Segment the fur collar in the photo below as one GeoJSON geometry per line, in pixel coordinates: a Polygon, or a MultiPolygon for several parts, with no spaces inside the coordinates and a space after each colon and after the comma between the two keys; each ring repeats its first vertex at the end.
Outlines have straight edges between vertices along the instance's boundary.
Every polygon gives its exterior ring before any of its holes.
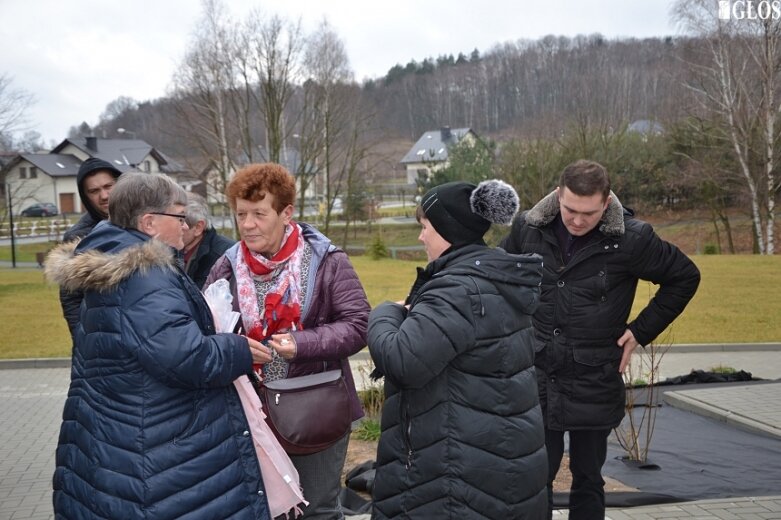
{"type": "Polygon", "coordinates": [[[109,291],[138,270],[143,273],[154,267],[162,267],[175,268],[175,258],[171,248],[162,242],[153,239],[142,243],[130,246],[116,253],[106,253],[93,249],[78,254],[74,254],[78,241],[66,243],[56,247],[47,257],[44,272],[47,279],[68,291],[81,290],[109,291]]]}
{"type": "MultiPolygon", "coordinates": [[[[555,190],[542,199],[530,210],[525,215],[526,222],[530,225],[538,227],[546,225],[553,221],[560,210],[558,197],[555,190]]],[[[624,209],[616,195],[611,191],[610,193],[611,201],[600,222],[599,229],[602,233],[608,236],[619,236],[623,235],[625,231],[624,218],[624,209]]]]}

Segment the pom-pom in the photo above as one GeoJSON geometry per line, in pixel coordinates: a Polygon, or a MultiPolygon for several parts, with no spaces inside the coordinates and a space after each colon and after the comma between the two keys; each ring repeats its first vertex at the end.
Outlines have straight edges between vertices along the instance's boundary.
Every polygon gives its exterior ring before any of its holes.
{"type": "Polygon", "coordinates": [[[482,181],[472,192],[470,199],[470,206],[473,212],[481,216],[490,222],[499,224],[508,225],[512,223],[513,218],[517,212],[520,205],[518,195],[512,186],[500,180],[490,180],[482,181]]]}

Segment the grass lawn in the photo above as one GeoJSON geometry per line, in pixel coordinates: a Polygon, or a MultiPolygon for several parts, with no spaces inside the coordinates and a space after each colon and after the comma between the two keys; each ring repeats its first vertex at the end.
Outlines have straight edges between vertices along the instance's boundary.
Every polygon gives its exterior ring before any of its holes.
{"type": "Polygon", "coordinates": [[[16,358],[61,357],[70,356],[70,337],[59,302],[59,291],[57,286],[45,282],[42,270],[29,268],[0,268],[0,334],[0,358],[16,358]]]}
{"type": "MultiPolygon", "coordinates": [[[[664,333],[659,337],[660,341],[675,344],[684,343],[781,342],[781,328],[778,324],[778,317],[781,313],[781,292],[778,281],[781,277],[781,256],[735,255],[698,255],[692,257],[702,273],[702,280],[697,293],[684,312],[670,327],[666,338],[664,333]]],[[[637,314],[656,288],[652,284],[641,282],[638,288],[632,315],[637,314]]]]}
{"type": "MultiPolygon", "coordinates": [[[[781,312],[781,292],[778,288],[778,281],[781,277],[781,256],[693,256],[703,275],[699,291],[684,313],[672,326],[669,335],[660,335],[660,342],[671,343],[781,342],[781,328],[777,324],[777,318],[781,312]]],[[[70,355],[70,338],[59,304],[57,287],[45,282],[41,269],[20,269],[0,268],[0,358],[61,357],[70,355]]],[[[385,259],[374,261],[365,256],[355,256],[351,258],[365,287],[372,307],[386,300],[397,301],[405,297],[415,276],[415,266],[425,263],[385,259]]],[[[640,282],[633,312],[638,313],[655,291],[653,285],[640,282]]]]}
{"type": "MultiPolygon", "coordinates": [[[[33,243],[17,244],[15,248],[16,252],[16,262],[36,262],[36,253],[41,252],[46,252],[57,244],[57,242],[51,242],[33,243]]],[[[0,261],[12,262],[12,257],[10,246],[0,246],[0,261]]]]}

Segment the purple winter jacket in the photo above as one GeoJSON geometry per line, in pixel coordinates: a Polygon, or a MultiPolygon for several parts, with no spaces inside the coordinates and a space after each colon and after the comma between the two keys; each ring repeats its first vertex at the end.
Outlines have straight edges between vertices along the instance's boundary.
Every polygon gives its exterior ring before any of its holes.
{"type": "MultiPolygon", "coordinates": [[[[288,377],[296,377],[340,368],[351,395],[351,409],[353,421],[363,417],[364,413],[357,395],[348,357],[360,351],[366,344],[368,316],[371,309],[364,290],[346,254],[331,244],[330,240],[313,227],[305,223],[300,223],[304,238],[312,247],[313,252],[304,307],[302,311],[302,329],[291,333],[297,345],[296,356],[290,361],[288,377]]],[[[227,279],[230,283],[234,310],[239,312],[236,285],[232,263],[239,251],[238,243],[219,258],[211,270],[203,288],[204,290],[218,279],[227,279]]]]}

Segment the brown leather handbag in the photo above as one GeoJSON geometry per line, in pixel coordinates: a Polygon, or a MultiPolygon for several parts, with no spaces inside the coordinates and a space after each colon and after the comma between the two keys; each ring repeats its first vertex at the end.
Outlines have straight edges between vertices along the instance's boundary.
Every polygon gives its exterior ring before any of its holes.
{"type": "Polygon", "coordinates": [[[340,370],[331,370],[325,372],[298,377],[276,380],[265,383],[258,389],[267,417],[267,422],[282,446],[288,454],[303,455],[321,451],[331,446],[348,433],[352,422],[349,394],[346,383],[340,370]]]}

